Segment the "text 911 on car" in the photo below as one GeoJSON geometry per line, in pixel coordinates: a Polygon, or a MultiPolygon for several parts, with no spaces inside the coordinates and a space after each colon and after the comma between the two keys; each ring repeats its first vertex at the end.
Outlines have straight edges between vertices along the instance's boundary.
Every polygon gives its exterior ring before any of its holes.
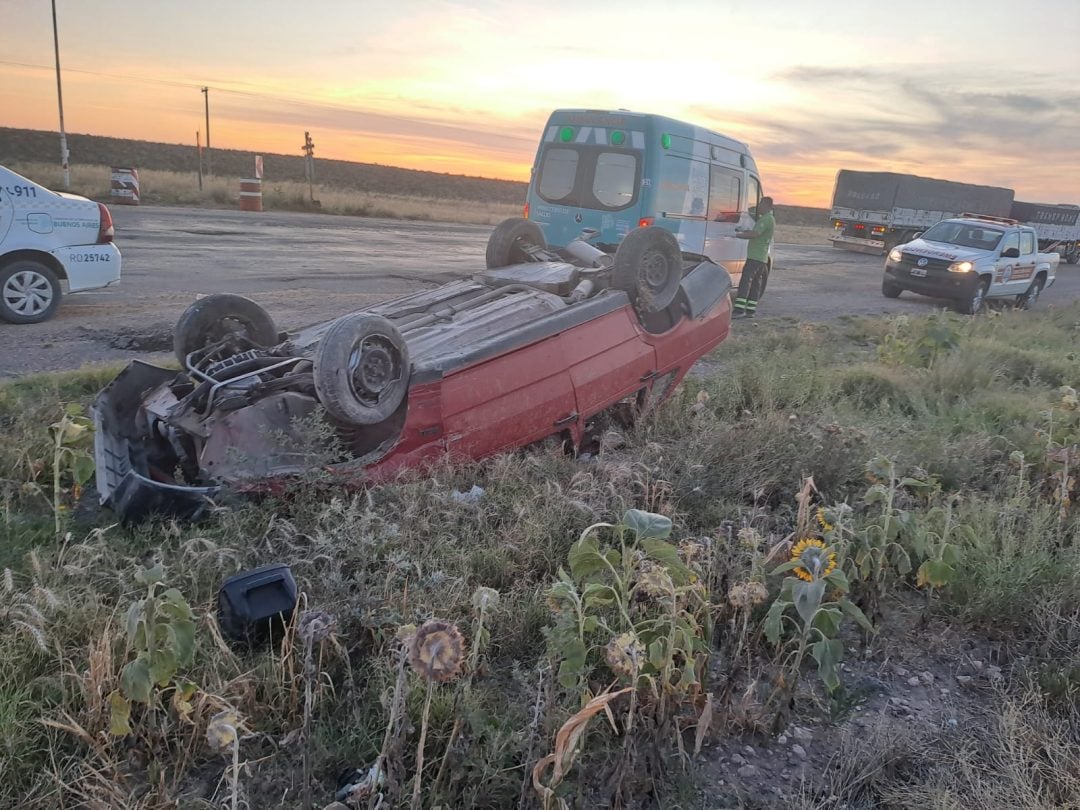
{"type": "Polygon", "coordinates": [[[224,489],[246,491],[279,489],[317,463],[303,448],[313,418],[331,426],[345,451],[324,468],[343,482],[374,482],[445,455],[477,459],[556,436],[579,449],[600,416],[615,409],[641,412],[669,396],[694,362],[725,339],[730,329],[730,275],[703,257],[683,254],[671,233],[655,226],[631,231],[612,255],[589,244],[590,231],[557,252],[548,248],[536,223],[512,218],[497,226],[487,243],[486,271],[284,336],[261,306],[237,294],[212,295],[195,301],[178,320],[173,343],[181,372],[133,361],[95,400],[97,484],[101,500],[127,521],[155,512],[195,516],[224,489]]]}

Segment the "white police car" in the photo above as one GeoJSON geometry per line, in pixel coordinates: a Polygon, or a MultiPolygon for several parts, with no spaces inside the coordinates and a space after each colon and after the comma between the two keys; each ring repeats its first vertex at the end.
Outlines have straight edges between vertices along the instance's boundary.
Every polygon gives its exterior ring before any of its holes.
{"type": "Polygon", "coordinates": [[[121,253],[112,242],[114,230],[111,214],[106,206],[77,195],[53,192],[0,165],[0,320],[18,324],[38,323],[53,316],[65,291],[69,293],[108,286],[120,279],[121,253]]]}

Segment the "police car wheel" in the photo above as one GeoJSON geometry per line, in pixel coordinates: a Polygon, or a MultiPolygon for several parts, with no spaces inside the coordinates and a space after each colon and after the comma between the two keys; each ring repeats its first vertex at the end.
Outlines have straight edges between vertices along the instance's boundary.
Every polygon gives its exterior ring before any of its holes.
{"type": "Polygon", "coordinates": [[[882,293],[884,297],[892,299],[898,298],[904,290],[887,279],[884,279],[882,283],[882,293]]]}
{"type": "Polygon", "coordinates": [[[0,319],[13,324],[28,324],[42,322],[52,317],[59,305],[62,294],[60,282],[54,272],[44,264],[33,260],[17,260],[0,269],[0,319]]]}
{"type": "Polygon", "coordinates": [[[957,302],[957,307],[958,311],[964,314],[975,315],[979,313],[985,308],[986,300],[986,294],[990,283],[984,279],[978,282],[972,292],[968,297],[957,302]]]}
{"type": "Polygon", "coordinates": [[[1025,293],[1017,296],[1016,306],[1020,309],[1030,309],[1036,304],[1043,288],[1044,280],[1040,277],[1034,281],[1025,293]]]}
{"type": "Polygon", "coordinates": [[[660,227],[653,226],[634,230],[625,236],[616,252],[612,277],[612,286],[627,292],[638,312],[653,313],[666,309],[677,297],[682,276],[682,252],[677,240],[672,233],[660,227]]]}

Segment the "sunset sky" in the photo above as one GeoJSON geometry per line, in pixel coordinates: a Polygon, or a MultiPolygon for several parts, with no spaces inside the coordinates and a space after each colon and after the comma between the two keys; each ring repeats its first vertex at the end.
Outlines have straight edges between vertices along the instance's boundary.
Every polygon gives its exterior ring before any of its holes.
{"type": "MultiPolygon", "coordinates": [[[[766,188],[781,202],[827,207],[838,168],[893,170],[1015,188],[1020,199],[1080,204],[1080,0],[958,0],[896,3],[798,0],[571,1],[317,0],[184,0],[57,0],[67,131],[190,144],[204,127],[202,85],[210,86],[212,146],[298,154],[304,130],[311,130],[318,156],[526,181],[544,118],[556,107],[623,108],[686,119],[748,142],[758,161],[766,188]]],[[[49,0],[0,0],[0,126],[58,129],[49,0]]]]}

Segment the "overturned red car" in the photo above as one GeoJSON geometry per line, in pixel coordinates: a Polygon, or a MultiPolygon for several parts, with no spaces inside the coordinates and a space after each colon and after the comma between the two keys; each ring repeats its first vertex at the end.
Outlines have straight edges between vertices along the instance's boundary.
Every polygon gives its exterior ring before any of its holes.
{"type": "Polygon", "coordinates": [[[225,489],[255,490],[321,466],[349,481],[375,482],[448,453],[476,459],[560,435],[571,449],[581,448],[597,418],[614,407],[639,411],[666,398],[696,360],[720,343],[730,332],[730,278],[724,269],[701,256],[683,254],[671,233],[655,226],[629,232],[612,255],[592,245],[589,231],[557,252],[548,248],[536,223],[511,218],[494,229],[487,246],[486,271],[285,335],[259,305],[238,295],[212,295],[193,302],[178,321],[173,341],[180,372],[135,360],[95,400],[97,486],[102,502],[128,521],[159,513],[195,516],[225,489]],[[335,434],[339,458],[315,460],[307,442],[314,422],[335,434]]]}

